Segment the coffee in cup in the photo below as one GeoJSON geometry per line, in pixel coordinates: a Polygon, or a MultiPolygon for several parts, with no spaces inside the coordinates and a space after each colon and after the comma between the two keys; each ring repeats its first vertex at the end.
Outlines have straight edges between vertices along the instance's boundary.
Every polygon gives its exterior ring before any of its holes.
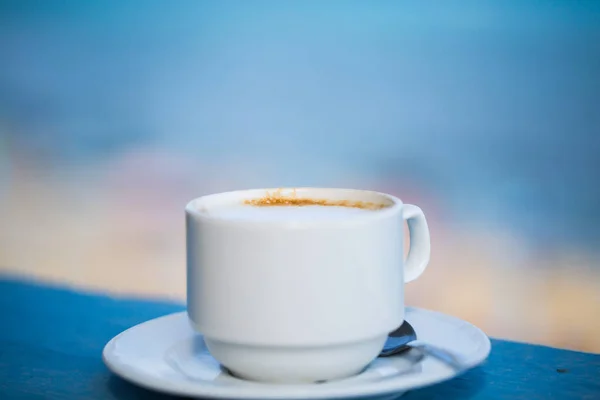
{"type": "Polygon", "coordinates": [[[302,188],[298,189],[261,189],[230,192],[200,197],[186,206],[188,314],[192,326],[201,333],[211,354],[235,375],[249,380],[284,383],[312,382],[343,378],[359,373],[379,354],[389,333],[397,328],[404,320],[404,283],[417,278],[427,266],[430,251],[429,234],[425,217],[418,207],[404,204],[394,196],[376,192],[347,189],[302,188]],[[403,256],[403,220],[408,221],[411,238],[411,246],[406,262],[403,256]]]}

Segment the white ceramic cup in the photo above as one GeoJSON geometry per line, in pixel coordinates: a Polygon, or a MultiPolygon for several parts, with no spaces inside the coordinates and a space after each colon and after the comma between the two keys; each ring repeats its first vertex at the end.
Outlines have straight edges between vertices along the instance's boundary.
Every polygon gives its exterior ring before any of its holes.
{"type": "Polygon", "coordinates": [[[204,196],[191,201],[186,208],[187,258],[187,310],[191,325],[204,336],[205,342],[212,355],[235,375],[249,380],[286,383],[311,382],[343,378],[359,373],[382,351],[388,333],[400,326],[404,319],[404,283],[416,279],[426,268],[430,255],[430,237],[424,213],[417,206],[404,204],[396,197],[378,192],[344,189],[301,188],[294,191],[301,198],[374,202],[389,205],[383,209],[351,215],[344,219],[295,221],[227,219],[210,212],[217,207],[241,204],[244,200],[262,198],[273,189],[244,190],[204,196]],[[406,219],[410,233],[410,249],[405,261],[403,253],[403,224],[406,219]]]}

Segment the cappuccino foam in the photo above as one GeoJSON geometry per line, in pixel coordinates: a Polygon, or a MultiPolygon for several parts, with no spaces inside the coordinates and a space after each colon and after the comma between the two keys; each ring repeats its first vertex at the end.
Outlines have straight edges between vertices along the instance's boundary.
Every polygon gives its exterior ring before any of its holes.
{"type": "Polygon", "coordinates": [[[245,204],[238,205],[229,205],[212,208],[208,213],[213,216],[220,218],[234,220],[267,221],[321,221],[342,220],[354,216],[372,213],[378,211],[374,210],[354,207],[313,205],[299,206],[290,205],[278,206],[257,206],[245,204]]]}

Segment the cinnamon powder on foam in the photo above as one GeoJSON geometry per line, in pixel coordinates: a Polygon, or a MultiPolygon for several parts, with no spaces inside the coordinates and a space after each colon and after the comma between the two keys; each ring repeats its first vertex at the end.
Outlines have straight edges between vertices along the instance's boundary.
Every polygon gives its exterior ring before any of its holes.
{"type": "Polygon", "coordinates": [[[338,200],[303,198],[297,197],[296,191],[294,189],[291,195],[286,196],[281,193],[281,189],[273,193],[268,192],[264,197],[256,199],[248,199],[244,201],[244,204],[261,207],[276,206],[331,206],[355,208],[370,210],[377,210],[388,207],[385,204],[360,201],[338,200]]]}

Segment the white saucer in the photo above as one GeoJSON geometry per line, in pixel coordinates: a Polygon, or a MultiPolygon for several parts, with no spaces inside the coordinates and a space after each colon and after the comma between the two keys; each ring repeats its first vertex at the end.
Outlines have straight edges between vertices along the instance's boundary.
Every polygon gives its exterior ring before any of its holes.
{"type": "MultiPolygon", "coordinates": [[[[238,379],[223,371],[218,362],[211,357],[206,348],[202,337],[194,332],[190,326],[185,311],[148,321],[127,330],[112,339],[104,348],[103,359],[110,370],[125,379],[141,386],[158,391],[185,396],[236,399],[322,399],[397,396],[406,391],[444,381],[456,376],[456,372],[434,359],[426,357],[420,361],[410,352],[392,358],[377,358],[363,373],[350,378],[318,384],[294,385],[278,385],[250,382],[238,379]]],[[[488,337],[478,328],[459,319],[439,313],[415,308],[406,308],[406,319],[412,324],[420,340],[452,350],[471,368],[479,364],[489,355],[491,347],[488,337]]]]}

